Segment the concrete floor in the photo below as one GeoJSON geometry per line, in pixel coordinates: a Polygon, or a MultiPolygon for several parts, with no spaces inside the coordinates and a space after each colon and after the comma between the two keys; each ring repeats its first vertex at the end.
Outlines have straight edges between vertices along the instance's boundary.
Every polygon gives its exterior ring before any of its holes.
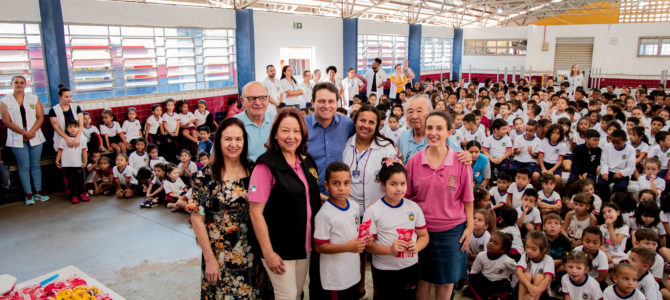
{"type": "MultiPolygon", "coordinates": [[[[2,233],[0,244],[0,273],[12,274],[21,282],[69,265],[76,266],[127,299],[199,299],[201,250],[195,241],[195,235],[184,213],[172,213],[164,207],[149,209],[140,209],[141,198],[119,200],[112,196],[93,197],[90,202],[73,205],[66,199],[64,194],[55,194],[50,201],[29,206],[19,202],[0,206],[0,226],[2,233]]],[[[369,263],[365,286],[369,295],[373,294],[369,263]]],[[[456,299],[462,298],[458,292],[456,299]]]]}

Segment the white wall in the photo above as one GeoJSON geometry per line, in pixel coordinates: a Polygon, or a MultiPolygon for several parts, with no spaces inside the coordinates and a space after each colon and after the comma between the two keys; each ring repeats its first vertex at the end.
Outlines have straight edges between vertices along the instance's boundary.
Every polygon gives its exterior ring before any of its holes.
{"type": "Polygon", "coordinates": [[[23,0],[19,2],[17,1],[0,1],[0,22],[41,22],[38,0],[23,0]]]}
{"type": "Polygon", "coordinates": [[[313,47],[313,60],[310,65],[312,70],[317,69],[322,69],[322,79],[326,67],[333,64],[338,70],[337,77],[342,77],[343,53],[342,43],[343,39],[343,27],[341,18],[335,18],[254,11],[254,20],[255,64],[257,80],[263,80],[266,76],[265,66],[272,63],[278,70],[276,78],[280,78],[280,47],[313,47]],[[302,29],[293,29],[293,22],[302,22],[302,29]]]}
{"type": "Polygon", "coordinates": [[[402,36],[409,37],[409,24],[395,23],[389,23],[374,21],[363,20],[359,19],[358,24],[358,34],[381,34],[402,36]]]}
{"type": "Polygon", "coordinates": [[[453,38],[454,32],[453,28],[448,27],[436,26],[427,25],[423,25],[422,28],[422,37],[443,38],[453,38]]]}
{"type": "Polygon", "coordinates": [[[175,6],[113,1],[83,0],[61,0],[63,12],[64,23],[97,24],[104,24],[138,26],[163,26],[211,28],[235,28],[235,11],[228,9],[196,7],[179,7],[175,6]]]}
{"type": "MultiPolygon", "coordinates": [[[[464,55],[462,61],[462,66],[463,72],[469,72],[470,66],[474,69],[494,71],[498,68],[502,71],[507,66],[511,75],[511,68],[524,66],[528,69],[526,56],[488,56],[464,55]]],[[[463,33],[463,39],[526,39],[528,27],[504,27],[502,28],[464,28],[463,33]]],[[[474,70],[472,72],[478,72],[474,70]]]]}

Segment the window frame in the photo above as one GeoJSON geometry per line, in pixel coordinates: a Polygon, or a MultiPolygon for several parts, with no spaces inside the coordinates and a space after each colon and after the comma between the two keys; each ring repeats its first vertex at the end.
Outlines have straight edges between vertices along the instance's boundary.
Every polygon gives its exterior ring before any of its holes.
{"type": "Polygon", "coordinates": [[[382,59],[382,65],[380,68],[388,74],[394,73],[394,66],[397,64],[401,64],[408,58],[409,40],[408,36],[385,34],[364,34],[358,33],[357,52],[358,55],[356,64],[357,68],[357,73],[360,75],[364,75],[371,66],[373,60],[376,56],[382,59]],[[383,57],[389,50],[392,54],[391,63],[388,63],[388,59],[383,57]],[[371,48],[376,48],[376,52],[375,57],[369,58],[367,53],[374,52],[369,50],[371,48]],[[385,48],[384,44],[389,42],[392,43],[391,49],[385,48]],[[377,43],[370,48],[368,44],[370,40],[374,41],[377,43]],[[376,37],[375,41],[370,37],[376,37]],[[364,65],[360,64],[365,61],[364,65]]]}
{"type": "Polygon", "coordinates": [[[663,40],[670,40],[670,36],[639,36],[638,39],[637,51],[636,56],[641,58],[658,57],[670,57],[670,54],[662,54],[663,40]],[[656,39],[657,41],[657,53],[655,54],[641,54],[641,49],[642,43],[641,45],[642,40],[647,40],[650,39],[656,39]]]}
{"type": "MultiPolygon", "coordinates": [[[[44,52],[44,44],[41,25],[39,22],[23,22],[1,21],[2,24],[22,25],[23,34],[9,33],[0,33],[0,37],[8,39],[24,40],[24,45],[15,45],[20,47],[12,50],[12,45],[6,45],[5,49],[0,49],[0,51],[25,51],[26,60],[11,60],[3,61],[2,64],[25,63],[27,68],[20,70],[25,72],[18,72],[16,67],[6,70],[0,70],[0,75],[4,77],[25,76],[27,83],[26,88],[27,92],[39,97],[40,101],[45,108],[50,106],[50,98],[49,85],[44,52]],[[35,45],[31,43],[31,38],[39,38],[39,45],[35,45]],[[36,51],[36,49],[40,49],[40,54],[37,58],[31,51],[36,51]],[[29,32],[28,26],[36,27],[37,32],[29,32]],[[40,74],[39,76],[44,78],[35,80],[35,74],[40,74]],[[39,65],[40,60],[43,67],[33,66],[34,63],[39,65]]],[[[9,81],[0,83],[0,91],[11,90],[11,82],[9,81]]]]}
{"type": "Polygon", "coordinates": [[[442,72],[448,72],[451,70],[453,62],[453,38],[437,37],[422,37],[421,42],[421,71],[437,71],[442,70],[442,72]],[[433,48],[430,51],[430,55],[434,61],[436,55],[436,47],[441,47],[440,54],[444,55],[447,61],[445,66],[444,61],[440,64],[434,65],[427,67],[425,59],[429,55],[427,51],[426,45],[429,40],[433,48]],[[446,51],[448,47],[448,51],[446,51]]]}
{"type": "Polygon", "coordinates": [[[507,39],[464,39],[463,57],[464,56],[527,56],[527,39],[521,38],[509,38],[507,39]],[[474,46],[467,46],[468,42],[476,43],[474,46]],[[501,42],[505,42],[505,46],[497,45],[501,42]],[[487,46],[491,42],[495,44],[495,46],[487,46]],[[503,49],[504,49],[503,54],[497,54],[503,49]],[[494,53],[488,53],[490,48],[494,53]],[[514,42],[518,42],[516,46],[513,46],[514,42]],[[522,50],[521,45],[526,45],[522,50]],[[518,54],[510,53],[510,52],[515,52],[518,54]]]}

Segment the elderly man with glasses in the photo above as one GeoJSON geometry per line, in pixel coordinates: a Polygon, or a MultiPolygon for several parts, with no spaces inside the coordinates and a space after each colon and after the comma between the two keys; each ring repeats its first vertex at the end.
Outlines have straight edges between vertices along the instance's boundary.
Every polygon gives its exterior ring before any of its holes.
{"type": "Polygon", "coordinates": [[[269,100],[267,88],[261,82],[253,81],[245,85],[242,90],[241,99],[245,110],[233,117],[240,119],[244,123],[248,138],[248,158],[252,161],[254,161],[267,150],[264,145],[268,140],[271,128],[275,115],[268,111],[269,100]]]}

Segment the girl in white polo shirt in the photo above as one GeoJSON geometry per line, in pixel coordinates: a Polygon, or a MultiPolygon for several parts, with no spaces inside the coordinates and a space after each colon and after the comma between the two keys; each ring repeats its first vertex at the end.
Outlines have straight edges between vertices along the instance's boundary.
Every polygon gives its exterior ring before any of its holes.
{"type": "Polygon", "coordinates": [[[375,290],[379,299],[414,299],[419,278],[418,252],[424,249],[428,243],[428,235],[426,223],[421,208],[414,202],[404,198],[407,188],[407,172],[403,165],[397,158],[383,160],[383,165],[379,173],[379,179],[386,196],[371,204],[364,213],[363,222],[371,220],[370,232],[373,237],[373,243],[365,249],[372,254],[372,268],[375,290]]]}

